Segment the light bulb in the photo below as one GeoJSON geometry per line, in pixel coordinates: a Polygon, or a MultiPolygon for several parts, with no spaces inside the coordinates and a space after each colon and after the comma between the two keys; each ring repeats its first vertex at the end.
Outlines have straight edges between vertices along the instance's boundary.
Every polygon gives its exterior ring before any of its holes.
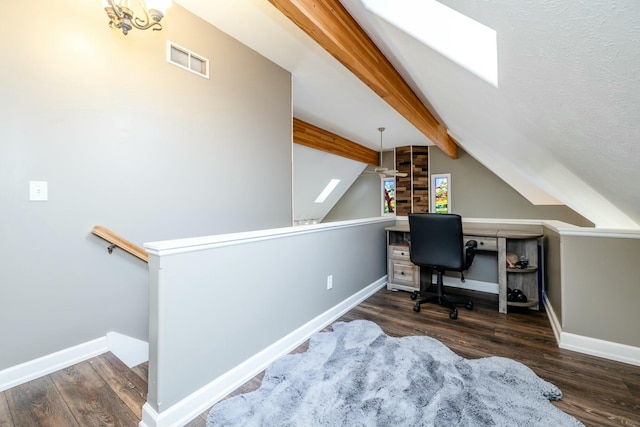
{"type": "Polygon", "coordinates": [[[158,11],[163,14],[162,15],[166,14],[167,9],[172,5],[172,0],[147,0],[147,6],[148,10],[149,10],[153,9],[158,11]]]}

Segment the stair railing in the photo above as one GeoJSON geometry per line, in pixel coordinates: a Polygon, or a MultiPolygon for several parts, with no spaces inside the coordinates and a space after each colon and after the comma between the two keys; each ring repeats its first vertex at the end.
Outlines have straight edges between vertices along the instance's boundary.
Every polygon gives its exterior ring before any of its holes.
{"type": "Polygon", "coordinates": [[[110,230],[100,225],[95,225],[92,230],[92,234],[93,234],[112,244],[107,249],[110,255],[112,253],[114,248],[118,247],[143,261],[148,263],[148,255],[144,249],[123,238],[110,230]]]}

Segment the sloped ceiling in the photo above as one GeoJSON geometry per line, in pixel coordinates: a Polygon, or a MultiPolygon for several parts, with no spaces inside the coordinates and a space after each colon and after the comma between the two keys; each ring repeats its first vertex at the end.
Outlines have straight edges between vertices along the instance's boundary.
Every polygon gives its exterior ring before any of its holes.
{"type": "MultiPolygon", "coordinates": [[[[464,149],[535,204],[565,204],[601,227],[639,228],[640,220],[640,11],[640,2],[601,0],[545,0],[536,2],[503,0],[440,0],[443,4],[497,31],[498,87],[493,86],[370,11],[358,0],[341,0],[343,4],[377,44],[424,102],[435,114],[464,149]]],[[[291,72],[293,77],[293,108],[295,116],[371,148],[380,149],[377,127],[386,126],[384,149],[404,145],[431,145],[429,141],[265,0],[177,0],[178,3],[291,72]]]]}
{"type": "Polygon", "coordinates": [[[293,152],[293,202],[294,224],[298,225],[319,223],[344,194],[367,166],[366,164],[300,145],[294,143],[293,152]],[[332,179],[341,180],[335,188],[323,202],[315,203],[316,199],[332,179]]]}

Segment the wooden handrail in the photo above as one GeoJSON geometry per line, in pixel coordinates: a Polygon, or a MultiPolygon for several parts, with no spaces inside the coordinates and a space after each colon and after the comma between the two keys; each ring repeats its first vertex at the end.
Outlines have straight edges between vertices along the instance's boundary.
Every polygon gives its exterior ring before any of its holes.
{"type": "Polygon", "coordinates": [[[112,244],[109,248],[110,254],[113,247],[118,247],[127,252],[148,263],[148,255],[144,249],[132,243],[111,231],[100,225],[95,225],[92,230],[92,234],[93,234],[103,239],[112,244]]]}

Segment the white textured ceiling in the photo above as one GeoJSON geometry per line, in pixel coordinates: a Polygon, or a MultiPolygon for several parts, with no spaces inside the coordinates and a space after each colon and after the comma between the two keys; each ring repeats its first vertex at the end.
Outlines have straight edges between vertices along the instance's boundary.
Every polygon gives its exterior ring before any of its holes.
{"type": "MultiPolygon", "coordinates": [[[[367,10],[359,0],[342,0],[343,4],[376,42],[421,98],[469,153],[535,204],[564,203],[601,227],[638,228],[640,217],[640,4],[637,0],[542,0],[533,2],[521,0],[440,0],[446,5],[497,31],[498,55],[498,89],[367,10]]],[[[176,0],[178,3],[291,72],[293,77],[293,107],[295,116],[374,149],[380,149],[378,127],[385,126],[384,147],[431,144],[427,139],[265,0],[176,0]]]]}

